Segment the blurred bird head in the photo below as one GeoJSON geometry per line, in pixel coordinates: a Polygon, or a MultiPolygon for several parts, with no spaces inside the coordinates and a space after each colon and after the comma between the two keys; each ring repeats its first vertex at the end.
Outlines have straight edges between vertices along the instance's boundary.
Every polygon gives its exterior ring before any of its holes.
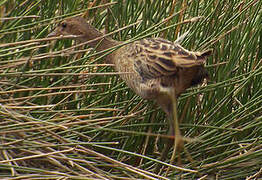
{"type": "Polygon", "coordinates": [[[73,18],[68,18],[63,21],[57,25],[57,27],[46,37],[52,37],[64,35],[73,35],[77,36],[77,39],[81,41],[81,42],[94,39],[95,38],[101,36],[102,33],[101,33],[89,24],[86,21],[83,17],[71,17],[73,18]]]}

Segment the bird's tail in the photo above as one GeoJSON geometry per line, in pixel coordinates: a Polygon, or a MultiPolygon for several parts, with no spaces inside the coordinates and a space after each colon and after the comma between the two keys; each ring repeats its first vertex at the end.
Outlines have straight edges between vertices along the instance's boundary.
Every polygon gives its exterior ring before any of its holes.
{"type": "Polygon", "coordinates": [[[197,58],[197,60],[206,60],[207,57],[211,55],[212,55],[213,51],[212,49],[209,49],[201,52],[197,52],[196,54],[197,58]]]}

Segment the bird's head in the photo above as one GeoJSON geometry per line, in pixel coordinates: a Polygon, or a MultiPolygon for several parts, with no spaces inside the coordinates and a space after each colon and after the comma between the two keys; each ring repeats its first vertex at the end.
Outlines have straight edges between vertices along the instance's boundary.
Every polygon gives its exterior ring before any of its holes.
{"type": "Polygon", "coordinates": [[[82,41],[90,40],[97,37],[100,32],[99,32],[89,24],[86,21],[83,17],[73,17],[71,18],[65,19],[65,20],[58,24],[54,31],[49,34],[48,37],[52,37],[64,35],[75,35],[80,37],[76,38],[82,41]]]}

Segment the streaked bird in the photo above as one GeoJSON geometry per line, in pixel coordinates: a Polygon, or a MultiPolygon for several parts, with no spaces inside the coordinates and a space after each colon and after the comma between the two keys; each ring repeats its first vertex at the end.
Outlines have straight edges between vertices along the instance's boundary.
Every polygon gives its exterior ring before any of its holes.
{"type": "MultiPolygon", "coordinates": [[[[204,67],[205,62],[208,56],[212,55],[212,50],[208,50],[201,52],[196,52],[188,51],[176,42],[171,42],[161,38],[145,38],[122,46],[105,57],[106,61],[115,65],[115,70],[119,72],[124,72],[120,76],[133,91],[144,99],[148,99],[155,100],[159,106],[163,109],[167,116],[169,124],[169,135],[174,137],[174,139],[169,139],[165,146],[161,156],[162,161],[166,159],[167,154],[173,145],[177,149],[184,146],[184,140],[180,132],[177,115],[177,99],[186,89],[198,84],[202,83],[204,79],[208,77],[208,74],[204,67]]],[[[102,33],[86,22],[84,18],[80,17],[72,17],[74,18],[69,18],[60,23],[53,32],[49,34],[49,37],[63,35],[76,35],[78,40],[81,42],[87,42],[88,45],[95,48],[99,52],[122,44],[122,42],[113,40],[109,37],[104,37],[102,33]]]]}

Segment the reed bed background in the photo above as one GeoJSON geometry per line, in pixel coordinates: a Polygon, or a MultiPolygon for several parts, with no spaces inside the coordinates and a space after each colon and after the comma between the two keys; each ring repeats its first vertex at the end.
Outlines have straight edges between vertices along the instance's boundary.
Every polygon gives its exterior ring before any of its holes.
{"type": "Polygon", "coordinates": [[[262,0],[213,0],[193,1],[130,0],[118,1],[48,0],[44,1],[22,0],[0,1],[0,174],[0,178],[13,179],[165,179],[173,178],[190,179],[257,179],[262,176],[262,65],[262,0]],[[180,127],[184,136],[197,139],[197,141],[185,145],[194,160],[192,164],[182,151],[181,162],[171,165],[168,160],[164,162],[159,161],[159,153],[163,148],[167,128],[165,114],[152,102],[143,100],[132,92],[119,77],[110,64],[105,64],[102,56],[86,46],[76,47],[75,41],[68,39],[52,40],[45,38],[63,18],[83,14],[89,22],[105,33],[114,32],[111,36],[115,39],[129,42],[146,37],[161,37],[173,41],[180,35],[188,31],[188,35],[182,43],[185,48],[192,50],[214,49],[214,54],[208,60],[206,65],[211,79],[201,86],[191,88],[179,98],[178,112],[181,123],[180,127]],[[157,163],[163,163],[163,169],[160,175],[154,174],[153,170],[157,163]]]}

